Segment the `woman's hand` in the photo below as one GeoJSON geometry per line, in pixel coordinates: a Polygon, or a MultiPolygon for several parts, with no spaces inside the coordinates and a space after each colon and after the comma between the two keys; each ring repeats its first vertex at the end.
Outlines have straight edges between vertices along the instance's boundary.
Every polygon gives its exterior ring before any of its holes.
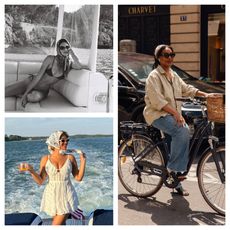
{"type": "Polygon", "coordinates": [[[83,152],[81,151],[83,150],[75,149],[75,152],[79,154],[80,158],[80,159],[84,159],[82,158],[86,159],[86,154],[83,152]]]}
{"type": "Polygon", "coordinates": [[[76,56],[73,51],[71,47],[69,50],[69,55],[74,56],[76,56]]]}
{"type": "Polygon", "coordinates": [[[27,165],[27,169],[30,173],[34,172],[34,169],[32,165],[28,164],[27,165]]]}
{"type": "Polygon", "coordinates": [[[186,122],[185,121],[185,120],[181,114],[177,113],[176,113],[173,115],[176,121],[179,126],[184,126],[186,122]]]}
{"type": "Polygon", "coordinates": [[[27,94],[24,94],[21,99],[21,105],[24,109],[25,107],[28,102],[27,98],[27,94]]]}
{"type": "Polygon", "coordinates": [[[34,171],[33,166],[27,163],[20,163],[20,165],[18,167],[19,171],[29,171],[30,172],[34,171]]]}
{"type": "Polygon", "coordinates": [[[77,57],[71,47],[69,50],[69,54],[71,57],[73,62],[72,63],[72,68],[78,70],[82,69],[86,69],[85,66],[83,66],[80,62],[79,58],[77,57]]]}

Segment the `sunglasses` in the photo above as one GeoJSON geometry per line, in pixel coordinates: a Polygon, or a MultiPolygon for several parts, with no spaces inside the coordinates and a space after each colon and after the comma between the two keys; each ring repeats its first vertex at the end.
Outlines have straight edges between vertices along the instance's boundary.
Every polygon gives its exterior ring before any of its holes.
{"type": "Polygon", "coordinates": [[[68,46],[60,46],[60,48],[59,46],[60,50],[64,50],[65,49],[69,50],[71,48],[68,46]]]}
{"type": "Polygon", "coordinates": [[[69,141],[69,139],[61,139],[60,142],[65,143],[65,142],[68,143],[69,141]]]}
{"type": "Polygon", "coordinates": [[[170,58],[168,57],[174,58],[176,54],[174,53],[163,53],[160,55],[166,58],[170,58]]]}

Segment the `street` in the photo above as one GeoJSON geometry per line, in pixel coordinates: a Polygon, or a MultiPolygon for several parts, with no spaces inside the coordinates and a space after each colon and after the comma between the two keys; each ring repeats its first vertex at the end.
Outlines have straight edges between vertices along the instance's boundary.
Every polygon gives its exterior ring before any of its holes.
{"type": "Polygon", "coordinates": [[[225,217],[218,214],[210,208],[203,198],[200,192],[198,185],[197,179],[195,174],[196,166],[197,165],[193,165],[190,171],[186,180],[182,183],[184,188],[189,191],[190,195],[185,197],[172,193],[172,190],[164,186],[152,197],[146,198],[146,199],[134,197],[126,191],[119,181],[118,188],[118,224],[121,225],[225,225],[225,217]]]}

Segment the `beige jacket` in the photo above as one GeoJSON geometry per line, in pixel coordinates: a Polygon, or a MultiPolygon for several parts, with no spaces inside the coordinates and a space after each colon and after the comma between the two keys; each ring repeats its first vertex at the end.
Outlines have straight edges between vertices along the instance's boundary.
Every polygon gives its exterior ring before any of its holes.
{"type": "Polygon", "coordinates": [[[145,100],[146,106],[145,106],[143,114],[147,123],[150,125],[154,122],[153,121],[163,116],[164,116],[169,114],[161,109],[168,104],[174,108],[181,114],[181,102],[174,101],[176,97],[194,97],[198,89],[192,86],[187,84],[171,69],[173,78],[171,84],[167,78],[166,79],[166,74],[163,68],[160,65],[150,73],[146,81],[145,92],[146,90],[145,96],[145,100]]]}

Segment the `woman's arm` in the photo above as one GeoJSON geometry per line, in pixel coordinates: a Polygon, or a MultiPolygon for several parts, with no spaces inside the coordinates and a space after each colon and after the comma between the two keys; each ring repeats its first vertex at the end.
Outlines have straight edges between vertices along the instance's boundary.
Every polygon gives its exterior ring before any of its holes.
{"type": "Polygon", "coordinates": [[[183,126],[185,123],[185,121],[183,117],[178,111],[168,104],[166,105],[161,109],[168,113],[172,115],[175,119],[179,126],[183,126]]]}
{"type": "Polygon", "coordinates": [[[201,97],[208,97],[209,94],[199,90],[196,92],[196,96],[201,97]]]}
{"type": "Polygon", "coordinates": [[[70,159],[72,163],[72,174],[75,179],[75,180],[79,181],[83,181],[82,180],[84,176],[85,171],[86,159],[84,153],[81,153],[80,156],[80,169],[78,169],[78,167],[75,157],[73,155],[69,155],[70,157],[70,159]]]}
{"type": "Polygon", "coordinates": [[[42,185],[45,180],[47,176],[47,174],[45,168],[46,163],[48,159],[48,156],[43,156],[45,157],[42,157],[40,164],[40,172],[39,174],[37,173],[36,172],[31,165],[28,165],[28,171],[30,172],[33,179],[38,185],[42,185]]]}
{"type": "Polygon", "coordinates": [[[46,70],[50,64],[53,60],[54,57],[49,55],[50,56],[47,56],[44,60],[40,69],[37,75],[36,75],[28,86],[22,97],[22,99],[21,103],[24,108],[27,102],[27,96],[30,91],[34,89],[34,88],[42,78],[46,70]]]}
{"type": "Polygon", "coordinates": [[[73,61],[71,64],[71,66],[72,68],[77,70],[82,69],[89,69],[88,66],[84,65],[81,64],[78,57],[76,56],[72,49],[70,49],[69,52],[70,56],[72,57],[73,61]]]}

